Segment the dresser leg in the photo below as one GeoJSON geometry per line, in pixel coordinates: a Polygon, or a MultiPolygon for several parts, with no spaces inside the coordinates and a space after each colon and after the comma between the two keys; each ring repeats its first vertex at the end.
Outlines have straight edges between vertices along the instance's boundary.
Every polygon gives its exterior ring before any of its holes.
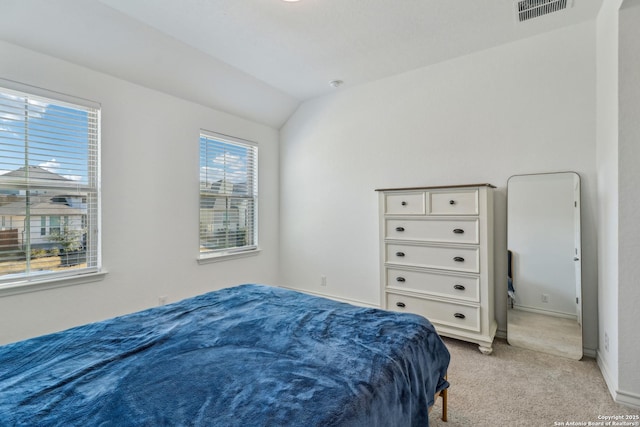
{"type": "Polygon", "coordinates": [[[486,355],[490,355],[491,354],[493,350],[492,347],[488,347],[481,345],[479,345],[479,350],[482,354],[486,355]]]}

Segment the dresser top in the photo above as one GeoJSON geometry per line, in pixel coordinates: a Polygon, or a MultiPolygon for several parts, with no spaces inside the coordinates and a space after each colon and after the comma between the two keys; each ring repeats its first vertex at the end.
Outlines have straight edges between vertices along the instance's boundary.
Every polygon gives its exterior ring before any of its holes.
{"type": "Polygon", "coordinates": [[[483,183],[481,184],[474,184],[456,185],[434,186],[413,187],[397,188],[393,188],[377,189],[374,191],[382,191],[411,190],[419,190],[438,189],[455,188],[478,187],[483,187],[496,188],[493,184],[483,183]]]}

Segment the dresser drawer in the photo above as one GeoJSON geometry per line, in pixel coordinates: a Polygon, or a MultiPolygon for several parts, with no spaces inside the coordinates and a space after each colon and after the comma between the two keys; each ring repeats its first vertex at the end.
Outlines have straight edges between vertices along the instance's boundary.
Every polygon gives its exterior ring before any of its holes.
{"type": "Polygon", "coordinates": [[[394,311],[407,312],[422,315],[436,325],[439,324],[477,332],[480,331],[480,308],[472,306],[412,297],[391,293],[387,293],[387,308],[394,311]]]}
{"type": "Polygon", "coordinates": [[[431,295],[442,296],[472,302],[480,302],[479,283],[479,277],[432,272],[415,271],[392,268],[386,269],[386,287],[423,293],[431,295]]]}
{"type": "Polygon", "coordinates": [[[385,214],[392,215],[425,215],[426,211],[426,200],[424,192],[406,192],[402,193],[385,194],[385,214]]]}
{"type": "Polygon", "coordinates": [[[386,253],[386,261],[389,263],[413,266],[477,273],[479,272],[479,247],[456,247],[434,246],[426,246],[403,244],[395,244],[387,243],[385,251],[386,253]]]}
{"type": "Polygon", "coordinates": [[[435,192],[429,192],[430,208],[430,214],[437,215],[478,215],[479,211],[478,200],[478,190],[461,190],[459,191],[435,192]]]}
{"type": "Polygon", "coordinates": [[[449,220],[434,218],[422,218],[420,219],[385,219],[385,226],[386,233],[385,238],[390,239],[424,241],[475,244],[479,243],[478,218],[449,220]]]}

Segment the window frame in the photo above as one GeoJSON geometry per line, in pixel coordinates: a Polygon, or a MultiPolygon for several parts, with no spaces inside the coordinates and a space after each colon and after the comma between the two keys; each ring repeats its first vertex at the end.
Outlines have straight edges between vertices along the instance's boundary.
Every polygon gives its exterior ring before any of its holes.
{"type": "MultiPolygon", "coordinates": [[[[93,101],[5,79],[0,78],[0,92],[10,96],[19,96],[60,107],[64,107],[87,111],[87,126],[94,131],[87,131],[87,149],[90,153],[87,162],[87,184],[78,184],[76,188],[81,188],[94,199],[87,207],[87,212],[83,215],[92,226],[85,233],[91,233],[85,241],[91,242],[85,250],[92,257],[90,265],[61,271],[53,270],[40,274],[26,269],[21,273],[13,273],[8,277],[0,276],[0,296],[4,296],[91,282],[102,279],[106,272],[102,269],[101,181],[101,105],[93,101]]],[[[16,180],[10,178],[3,183],[3,188],[18,190],[31,189],[30,180],[24,178],[16,180]]],[[[56,186],[43,180],[36,179],[33,184],[35,189],[46,188],[50,185],[56,186]]],[[[49,215],[45,215],[45,235],[50,230],[49,215]]],[[[28,214],[31,222],[38,214],[28,214]]],[[[61,226],[64,217],[60,217],[61,226]]]]}
{"type": "MultiPolygon", "coordinates": [[[[259,155],[259,144],[253,141],[202,129],[200,129],[199,138],[199,202],[199,211],[198,232],[200,250],[197,257],[199,263],[213,262],[256,255],[260,252],[259,241],[259,175],[258,171],[259,155]],[[203,139],[219,144],[242,149],[247,149],[248,158],[245,165],[249,169],[245,174],[247,194],[241,197],[235,196],[222,196],[227,200],[240,198],[248,200],[252,210],[249,214],[251,241],[248,245],[227,247],[217,249],[203,250],[203,225],[213,227],[216,222],[215,216],[207,223],[203,223],[203,211],[202,204],[204,199],[203,184],[203,170],[207,165],[207,157],[203,158],[203,139]]],[[[222,222],[229,222],[228,214],[222,222]]],[[[225,213],[230,208],[225,204],[226,208],[225,213]]],[[[222,193],[218,193],[217,197],[221,197],[222,193]]],[[[211,193],[209,193],[210,198],[213,198],[211,193]]]]}

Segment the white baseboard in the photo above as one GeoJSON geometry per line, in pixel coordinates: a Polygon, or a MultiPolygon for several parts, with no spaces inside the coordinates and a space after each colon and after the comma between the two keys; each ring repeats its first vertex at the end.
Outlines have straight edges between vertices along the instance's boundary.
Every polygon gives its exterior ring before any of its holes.
{"type": "Polygon", "coordinates": [[[612,398],[617,403],[636,409],[640,409],[640,395],[624,391],[618,389],[617,381],[612,377],[602,356],[600,351],[598,351],[596,360],[612,398]]]}
{"type": "Polygon", "coordinates": [[[616,399],[613,399],[618,403],[636,409],[640,409],[640,395],[623,391],[618,391],[616,399]]]}
{"type": "Polygon", "coordinates": [[[519,310],[544,315],[555,317],[564,318],[573,320],[577,321],[577,315],[573,314],[541,309],[536,307],[532,307],[515,304],[513,308],[519,310]]]}

